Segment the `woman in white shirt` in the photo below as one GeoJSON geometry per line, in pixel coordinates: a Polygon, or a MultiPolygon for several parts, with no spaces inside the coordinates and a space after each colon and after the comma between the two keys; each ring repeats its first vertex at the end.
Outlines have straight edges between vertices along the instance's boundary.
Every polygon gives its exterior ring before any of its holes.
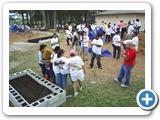
{"type": "Polygon", "coordinates": [[[77,66],[69,62],[69,60],[65,57],[64,56],[64,52],[66,52],[62,49],[59,49],[57,54],[57,58],[56,61],[58,62],[54,62],[55,65],[59,65],[58,66],[60,69],[61,77],[61,81],[63,89],[66,91],[67,83],[67,78],[69,74],[69,66],[67,65],[69,65],[75,68],[79,68],[80,70],[79,66],[77,66]]]}
{"type": "Polygon", "coordinates": [[[53,51],[55,52],[55,47],[58,46],[59,46],[59,41],[57,36],[55,32],[53,35],[53,38],[51,39],[51,43],[53,51]]]}
{"type": "Polygon", "coordinates": [[[121,32],[119,30],[113,38],[113,44],[112,42],[113,50],[113,58],[116,58],[116,51],[118,51],[117,58],[118,59],[120,59],[121,48],[121,44],[119,44],[123,41],[121,41],[121,37],[119,36],[121,36],[121,32]]]}
{"type": "Polygon", "coordinates": [[[140,19],[136,19],[136,30],[137,34],[139,34],[139,30],[141,26],[141,24],[139,20],[140,19]]]}
{"type": "Polygon", "coordinates": [[[109,43],[110,42],[111,34],[112,30],[109,24],[108,26],[105,30],[106,34],[106,44],[108,40],[109,43]]]}
{"type": "Polygon", "coordinates": [[[75,50],[71,50],[70,53],[71,58],[69,58],[69,62],[70,62],[75,65],[80,67],[81,68],[83,69],[79,69],[71,66],[70,68],[70,72],[71,78],[73,82],[74,97],[76,97],[78,94],[76,85],[78,80],[79,88],[80,86],[79,90],[82,91],[82,82],[84,79],[84,73],[86,73],[84,66],[84,64],[82,60],[79,56],[76,56],[76,51],[75,50]]]}

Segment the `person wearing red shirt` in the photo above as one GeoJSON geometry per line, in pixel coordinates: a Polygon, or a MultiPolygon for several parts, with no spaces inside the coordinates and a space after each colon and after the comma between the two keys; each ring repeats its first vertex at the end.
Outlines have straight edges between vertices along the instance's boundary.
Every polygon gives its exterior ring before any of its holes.
{"type": "Polygon", "coordinates": [[[119,83],[121,83],[123,78],[125,76],[126,81],[122,84],[121,85],[121,87],[129,87],[130,85],[130,74],[135,64],[135,60],[136,58],[137,52],[133,45],[132,40],[128,40],[126,44],[127,49],[126,50],[122,55],[122,56],[124,59],[124,61],[122,65],[121,64],[120,72],[117,78],[114,78],[115,81],[119,83]]]}

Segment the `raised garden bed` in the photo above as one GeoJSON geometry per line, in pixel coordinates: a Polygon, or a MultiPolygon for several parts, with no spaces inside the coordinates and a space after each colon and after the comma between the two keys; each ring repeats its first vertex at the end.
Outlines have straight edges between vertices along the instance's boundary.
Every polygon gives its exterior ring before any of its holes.
{"type": "Polygon", "coordinates": [[[66,101],[66,92],[62,89],[45,79],[38,75],[32,71],[28,69],[17,73],[15,73],[9,76],[9,96],[10,100],[16,108],[17,107],[52,107],[61,105],[62,103],[66,101]]]}
{"type": "Polygon", "coordinates": [[[28,42],[35,43],[37,43],[41,40],[45,40],[51,38],[53,38],[53,35],[49,35],[51,36],[42,37],[30,39],[29,38],[28,42]]]}

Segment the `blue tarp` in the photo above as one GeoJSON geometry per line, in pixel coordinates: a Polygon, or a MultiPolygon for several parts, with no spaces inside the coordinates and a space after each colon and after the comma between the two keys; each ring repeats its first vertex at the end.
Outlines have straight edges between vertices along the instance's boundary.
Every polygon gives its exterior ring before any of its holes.
{"type": "Polygon", "coordinates": [[[103,34],[103,32],[102,28],[99,28],[97,32],[99,34],[103,34]]]}
{"type": "Polygon", "coordinates": [[[92,41],[94,38],[94,34],[95,36],[94,31],[90,31],[89,33],[89,37],[92,41]]]}
{"type": "Polygon", "coordinates": [[[102,50],[102,56],[109,57],[111,57],[112,56],[110,51],[106,49],[102,50]]]}
{"type": "Polygon", "coordinates": [[[17,32],[18,34],[19,31],[18,26],[14,25],[15,26],[10,26],[10,28],[9,28],[11,32],[17,32]]]}
{"type": "Polygon", "coordinates": [[[103,38],[100,39],[103,41],[103,44],[106,43],[106,40],[103,38]]]}
{"type": "MultiPolygon", "coordinates": [[[[101,52],[102,56],[107,57],[111,57],[112,55],[110,51],[106,49],[103,50],[103,48],[101,52]]],[[[92,51],[92,47],[90,47],[89,49],[88,47],[88,52],[91,53],[92,51]]]]}

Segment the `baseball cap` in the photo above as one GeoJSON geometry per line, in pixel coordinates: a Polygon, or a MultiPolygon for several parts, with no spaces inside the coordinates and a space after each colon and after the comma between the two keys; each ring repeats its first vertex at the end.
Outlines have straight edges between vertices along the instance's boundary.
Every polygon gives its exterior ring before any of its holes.
{"type": "Polygon", "coordinates": [[[76,52],[73,48],[70,52],[70,54],[71,54],[75,55],[76,53],[76,52]]]}
{"type": "Polygon", "coordinates": [[[40,45],[40,50],[44,49],[47,45],[43,44],[40,45]]]}

